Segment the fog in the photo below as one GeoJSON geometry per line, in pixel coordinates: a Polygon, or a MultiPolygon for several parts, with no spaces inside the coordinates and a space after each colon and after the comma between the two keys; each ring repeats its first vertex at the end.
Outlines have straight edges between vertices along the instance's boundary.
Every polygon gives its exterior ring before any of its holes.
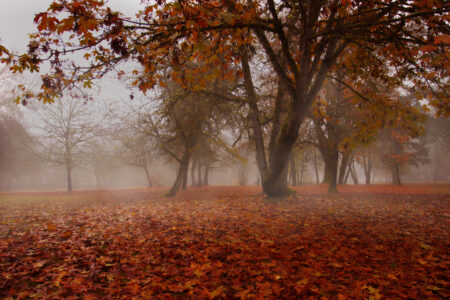
{"type": "MultiPolygon", "coordinates": [[[[143,94],[126,80],[118,80],[115,74],[107,74],[91,89],[84,88],[67,94],[52,104],[44,104],[34,100],[27,101],[25,106],[13,104],[16,97],[20,95],[17,86],[21,84],[34,91],[40,89],[39,75],[12,74],[6,65],[0,65],[0,190],[5,191],[42,190],[72,190],[156,186],[170,186],[177,182],[180,172],[185,178],[178,181],[188,185],[259,185],[261,181],[256,160],[256,145],[252,137],[252,130],[248,123],[250,111],[246,106],[231,106],[222,98],[211,99],[194,92],[177,102],[173,100],[181,88],[174,83],[165,89],[161,87],[143,94]]],[[[355,111],[348,115],[349,108],[340,111],[342,103],[336,104],[338,89],[333,90],[333,84],[324,85],[320,95],[321,105],[313,106],[300,130],[299,137],[290,154],[289,163],[283,176],[290,185],[315,184],[330,181],[329,175],[334,172],[340,184],[372,184],[412,182],[441,182],[450,180],[449,119],[435,118],[433,110],[424,112],[428,121],[404,125],[402,118],[411,113],[394,118],[400,122],[395,126],[381,126],[374,132],[367,132],[364,114],[355,117],[355,111]],[[336,166],[339,171],[330,169],[330,154],[335,154],[336,166]],[[336,144],[335,149],[325,149],[332,144],[336,144]]],[[[46,9],[50,1],[5,0],[0,2],[1,43],[15,53],[26,52],[28,34],[34,31],[33,19],[35,14],[46,9]]],[[[272,70],[263,57],[250,61],[257,91],[261,93],[260,118],[264,142],[269,145],[270,133],[274,127],[270,109],[277,90],[272,70]]],[[[131,17],[137,12],[140,1],[128,1],[110,0],[109,5],[131,17]]],[[[371,122],[378,122],[390,113],[378,113],[371,122]]],[[[221,82],[225,89],[243,82],[221,82]]],[[[411,94],[412,107],[419,107],[424,100],[414,100],[411,94]]],[[[398,93],[406,98],[407,92],[398,93]]],[[[399,103],[407,103],[400,98],[399,103]]]]}

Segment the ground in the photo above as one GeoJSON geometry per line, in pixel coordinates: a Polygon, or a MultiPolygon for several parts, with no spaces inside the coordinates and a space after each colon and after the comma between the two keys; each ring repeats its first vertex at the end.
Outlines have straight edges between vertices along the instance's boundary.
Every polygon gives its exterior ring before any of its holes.
{"type": "Polygon", "coordinates": [[[159,188],[95,191],[0,194],[0,298],[70,298],[77,299],[124,298],[204,299],[213,298],[257,298],[261,299],[280,298],[344,299],[449,298],[449,272],[450,184],[437,185],[373,186],[342,186],[337,194],[326,194],[326,186],[305,186],[296,188],[298,194],[282,199],[270,199],[262,195],[260,187],[213,187],[191,188],[172,199],[162,196],[167,189],[159,188]]]}

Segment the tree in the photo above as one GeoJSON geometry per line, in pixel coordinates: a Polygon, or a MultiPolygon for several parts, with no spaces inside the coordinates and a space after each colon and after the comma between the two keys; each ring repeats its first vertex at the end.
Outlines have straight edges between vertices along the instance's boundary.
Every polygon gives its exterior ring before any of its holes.
{"type": "MultiPolygon", "coordinates": [[[[418,87],[427,87],[427,96],[433,96],[432,104],[436,106],[441,114],[449,114],[445,81],[448,76],[448,68],[442,68],[441,62],[448,57],[448,38],[445,18],[450,9],[445,1],[348,1],[338,0],[316,1],[195,1],[173,2],[169,1],[143,2],[143,7],[136,19],[128,18],[106,7],[103,1],[54,0],[47,11],[36,15],[35,19],[39,32],[31,36],[28,53],[15,58],[14,71],[37,71],[44,60],[51,60],[52,72],[43,76],[42,91],[34,95],[45,102],[50,101],[65,88],[79,81],[87,86],[123,61],[134,59],[142,66],[134,71],[134,85],[145,91],[157,84],[164,84],[165,78],[158,68],[161,63],[171,62],[173,66],[169,75],[173,81],[190,81],[182,67],[193,58],[218,64],[213,75],[224,78],[242,74],[256,150],[256,155],[264,192],[272,196],[289,193],[284,176],[290,152],[298,136],[299,129],[316,98],[329,71],[348,48],[355,49],[364,59],[361,64],[355,62],[355,70],[375,73],[380,65],[389,66],[389,72],[395,72],[398,80],[410,80],[418,87]],[[272,106],[271,133],[267,148],[263,139],[259,98],[251,72],[250,54],[254,50],[264,56],[277,78],[279,93],[272,106]],[[63,58],[75,52],[83,52],[88,66],[66,64],[63,58]],[[241,70],[231,67],[241,64],[241,70]],[[60,39],[69,34],[69,40],[60,39]],[[369,65],[368,60],[378,62],[369,65]]],[[[205,64],[199,64],[192,72],[203,72],[205,64]]]]}
{"type": "Polygon", "coordinates": [[[405,130],[401,128],[395,128],[393,129],[387,129],[381,132],[378,141],[378,150],[381,156],[381,159],[386,169],[390,171],[392,176],[392,184],[401,185],[401,167],[407,164],[416,166],[428,162],[428,149],[426,148],[424,143],[419,136],[412,136],[405,130]]]}
{"type": "Polygon", "coordinates": [[[118,142],[118,146],[115,151],[119,159],[132,166],[139,168],[144,171],[149,188],[154,185],[150,168],[157,158],[157,142],[149,130],[147,122],[148,115],[151,113],[146,109],[146,105],[127,113],[123,116],[115,116],[120,120],[108,131],[110,131],[109,135],[113,141],[118,142]]]}
{"type": "Polygon", "coordinates": [[[66,170],[67,191],[72,192],[72,171],[82,160],[88,150],[89,144],[99,133],[103,119],[99,113],[94,111],[87,101],[91,101],[86,94],[79,96],[75,93],[70,97],[60,99],[40,111],[41,120],[44,124],[40,129],[38,136],[41,142],[41,147],[40,152],[42,157],[52,163],[64,166],[66,170]]]}
{"type": "Polygon", "coordinates": [[[450,136],[450,119],[440,118],[429,116],[426,125],[426,130],[425,139],[430,148],[430,167],[433,181],[443,181],[448,180],[449,176],[448,176],[450,168],[450,155],[448,149],[450,149],[450,142],[448,137],[450,136]]]}

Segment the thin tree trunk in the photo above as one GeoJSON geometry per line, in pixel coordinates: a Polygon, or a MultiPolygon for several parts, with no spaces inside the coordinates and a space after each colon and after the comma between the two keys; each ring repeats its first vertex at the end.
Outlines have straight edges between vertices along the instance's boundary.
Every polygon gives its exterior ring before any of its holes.
{"type": "Polygon", "coordinates": [[[209,185],[209,180],[208,180],[210,165],[209,163],[206,163],[204,170],[203,185],[209,185]]]}
{"type": "Polygon", "coordinates": [[[351,163],[350,163],[347,169],[346,174],[344,179],[344,183],[345,185],[348,181],[348,178],[351,172],[351,163]]]}
{"type": "Polygon", "coordinates": [[[201,168],[202,170],[201,166],[201,162],[200,158],[197,158],[197,168],[198,174],[197,178],[198,176],[197,186],[202,186],[202,182],[201,177],[202,179],[201,168]]]}
{"type": "Polygon", "coordinates": [[[320,184],[319,174],[318,173],[317,158],[316,149],[314,149],[313,152],[313,156],[314,168],[316,180],[316,184],[320,184]]]}
{"type": "Polygon", "coordinates": [[[356,174],[356,172],[354,168],[354,163],[353,161],[350,167],[350,173],[352,177],[352,179],[354,183],[355,184],[359,184],[358,178],[356,174]]]}
{"type": "Polygon", "coordinates": [[[247,185],[247,165],[242,163],[239,169],[239,185],[243,186],[246,185],[247,185]]]}
{"type": "Polygon", "coordinates": [[[302,157],[301,163],[301,167],[299,184],[303,184],[303,178],[304,170],[305,162],[304,164],[304,160],[302,157]]]}
{"type": "Polygon", "coordinates": [[[195,170],[197,159],[197,157],[194,153],[192,162],[191,167],[191,185],[194,186],[196,185],[195,170]]]}
{"type": "Polygon", "coordinates": [[[148,167],[149,166],[145,165],[142,167],[144,168],[147,180],[148,187],[152,187],[152,182],[150,173],[148,169],[148,167]]]}
{"type": "Polygon", "coordinates": [[[67,178],[67,190],[68,192],[72,192],[72,169],[69,164],[68,166],[67,164],[66,168],[67,178]]]}
{"type": "Polygon", "coordinates": [[[340,167],[339,172],[338,184],[344,184],[344,182],[346,171],[348,166],[348,162],[350,157],[350,155],[349,151],[345,151],[342,155],[341,163],[340,167]]]}

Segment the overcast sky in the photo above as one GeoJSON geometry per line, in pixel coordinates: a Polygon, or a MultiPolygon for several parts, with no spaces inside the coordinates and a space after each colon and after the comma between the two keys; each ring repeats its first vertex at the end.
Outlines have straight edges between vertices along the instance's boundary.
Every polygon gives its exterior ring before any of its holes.
{"type": "MultiPolygon", "coordinates": [[[[0,0],[0,43],[10,50],[17,53],[22,53],[27,50],[28,38],[28,34],[35,32],[36,28],[33,22],[35,14],[46,10],[53,0],[0,0]]],[[[137,95],[137,92],[132,92],[138,97],[130,102],[130,91],[126,89],[124,84],[118,82],[112,74],[108,79],[105,79],[97,84],[102,89],[96,94],[97,88],[93,91],[96,95],[96,102],[109,101],[115,100],[121,102],[124,106],[131,105],[139,105],[139,101],[147,101],[137,95]]],[[[140,0],[110,0],[109,5],[112,9],[117,10],[128,16],[132,16],[140,9],[140,0]]],[[[0,95],[2,97],[5,95],[0,95]]]]}
{"type": "MultiPolygon", "coordinates": [[[[1,43],[7,48],[13,51],[22,52],[26,50],[28,35],[36,30],[33,21],[35,14],[46,10],[52,1],[50,0],[0,0],[0,35],[1,43]]],[[[128,15],[132,15],[138,11],[140,0],[110,0],[109,4],[113,9],[118,10],[128,15]]]]}

